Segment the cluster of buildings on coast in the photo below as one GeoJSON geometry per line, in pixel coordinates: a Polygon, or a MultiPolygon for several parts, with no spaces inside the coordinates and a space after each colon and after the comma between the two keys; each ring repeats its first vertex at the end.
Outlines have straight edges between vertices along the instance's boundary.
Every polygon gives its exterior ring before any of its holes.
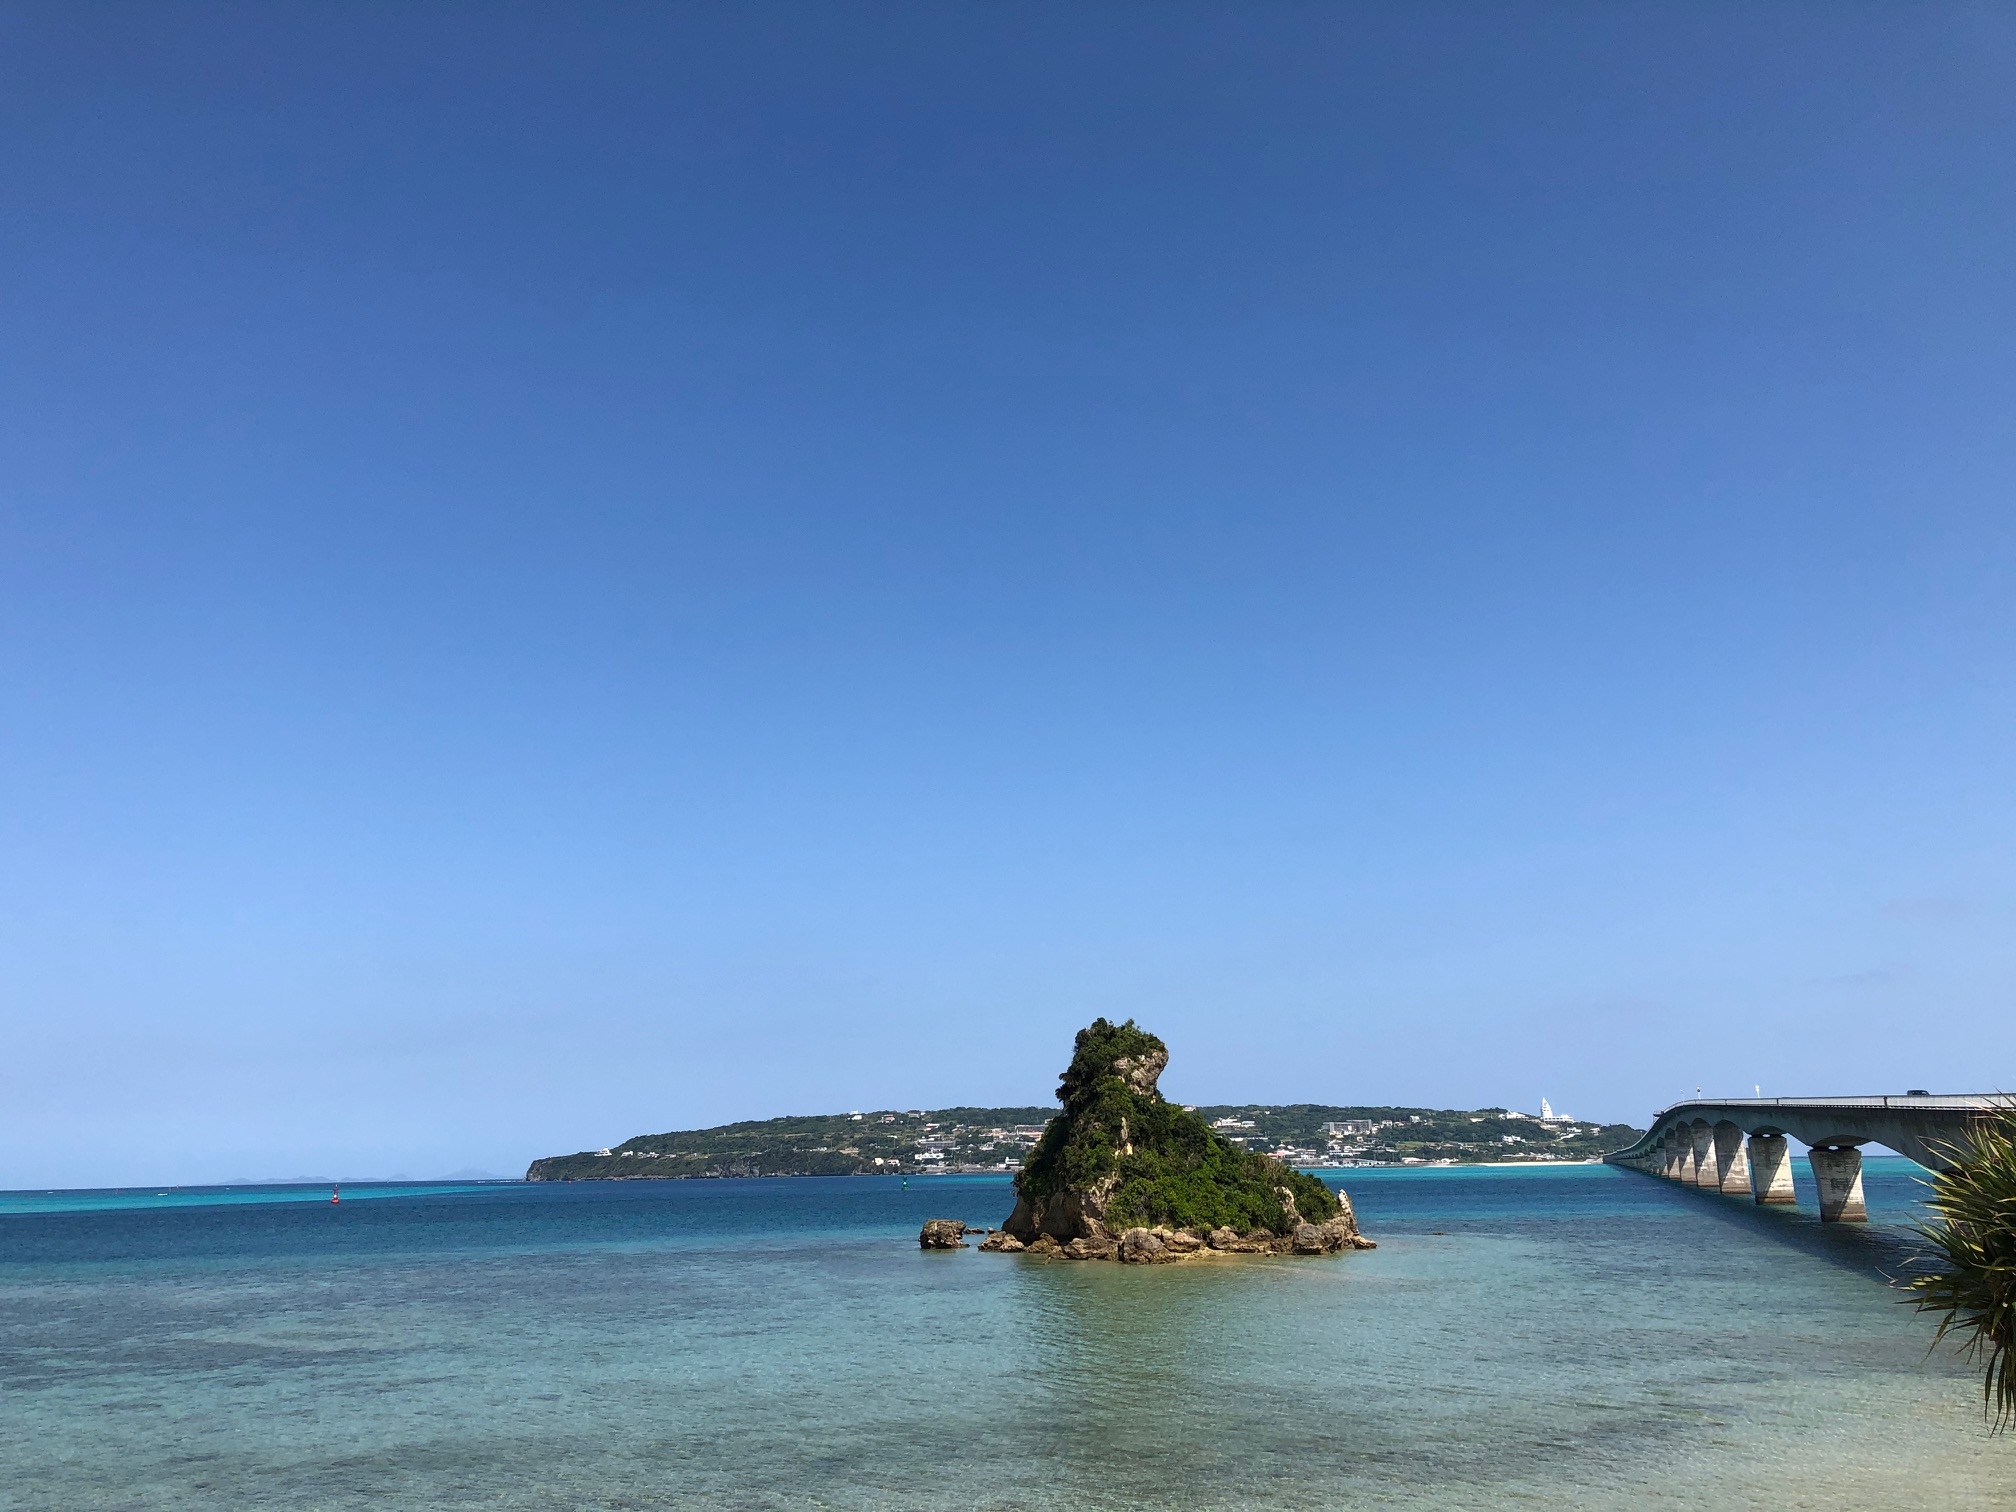
{"type": "MultiPolygon", "coordinates": [[[[1348,1117],[1323,1120],[1311,1137],[1266,1137],[1262,1118],[1235,1114],[1213,1118],[1212,1125],[1226,1139],[1269,1154],[1296,1167],[1318,1169],[1402,1165],[1452,1165],[1490,1160],[1542,1161],[1590,1159],[1587,1150],[1560,1151],[1561,1144],[1599,1135],[1601,1126],[1558,1113],[1542,1098],[1538,1115],[1499,1108],[1468,1113],[1398,1111],[1387,1117],[1348,1117]]],[[[1265,1116],[1272,1109],[1250,1110],[1265,1116]]]]}
{"type": "MultiPolygon", "coordinates": [[[[1046,1128],[1050,1109],[1035,1106],[862,1112],[781,1118],[637,1137],[620,1145],[534,1161],[528,1180],[657,1179],[706,1176],[1012,1173],[1020,1169],[1046,1128]]],[[[1590,1159],[1630,1142],[1639,1131],[1595,1125],[1555,1112],[1543,1099],[1538,1115],[1495,1108],[1469,1111],[1293,1105],[1187,1106],[1233,1143],[1304,1169],[1590,1159]]]]}
{"type": "MultiPolygon", "coordinates": [[[[1022,1124],[984,1128],[954,1124],[948,1126],[927,1122],[914,1145],[913,1166],[926,1174],[934,1171],[979,1173],[1017,1170],[1044,1130],[1044,1124],[1022,1124]]],[[[898,1166],[906,1163],[899,1157],[886,1160],[887,1165],[898,1166]]]]}
{"type": "Polygon", "coordinates": [[[1251,1118],[1221,1117],[1212,1121],[1212,1127],[1230,1142],[1262,1151],[1292,1166],[1318,1168],[1360,1164],[1352,1158],[1364,1148],[1362,1141],[1385,1127],[1395,1126],[1399,1120],[1349,1119],[1325,1121],[1320,1127],[1325,1144],[1319,1149],[1312,1144],[1300,1147],[1292,1142],[1274,1142],[1255,1134],[1256,1120],[1251,1118]]]}
{"type": "MultiPolygon", "coordinates": [[[[1600,1126],[1556,1112],[1543,1097],[1539,1114],[1505,1110],[1466,1114],[1406,1114],[1389,1118],[1349,1117],[1322,1121],[1316,1139],[1271,1138],[1261,1131],[1259,1118],[1229,1114],[1210,1118],[1211,1127],[1229,1141],[1303,1169],[1339,1169],[1372,1166],[1448,1166],[1488,1159],[1539,1162],[1588,1159],[1586,1152],[1560,1153],[1548,1147],[1567,1139],[1599,1133],[1600,1126]],[[1446,1127],[1453,1118],[1490,1127],[1465,1140],[1446,1127]],[[1402,1144],[1458,1150],[1435,1154],[1403,1153],[1402,1144]],[[1528,1131],[1504,1130],[1505,1123],[1526,1124],[1528,1131]]],[[[876,1159],[877,1166],[921,1173],[984,1173],[1017,1170],[1045,1127],[1037,1123],[984,1127],[926,1122],[909,1158],[876,1159]]],[[[897,1115],[882,1115],[883,1122],[894,1122],[897,1115]]]]}

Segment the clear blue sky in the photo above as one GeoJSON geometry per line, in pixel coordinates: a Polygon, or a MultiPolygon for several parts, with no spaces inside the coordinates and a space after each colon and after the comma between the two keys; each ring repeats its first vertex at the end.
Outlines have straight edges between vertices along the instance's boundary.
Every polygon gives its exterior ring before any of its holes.
{"type": "Polygon", "coordinates": [[[1171,1042],[1167,1090],[1186,1099],[1506,1105],[1636,1119],[1682,1092],[2016,1088],[2016,15],[2003,5],[882,5],[8,4],[0,18],[0,1002],[0,1186],[493,1169],[646,1131],[792,1112],[1044,1100],[1082,1022],[1132,1014],[1171,1042]]]}

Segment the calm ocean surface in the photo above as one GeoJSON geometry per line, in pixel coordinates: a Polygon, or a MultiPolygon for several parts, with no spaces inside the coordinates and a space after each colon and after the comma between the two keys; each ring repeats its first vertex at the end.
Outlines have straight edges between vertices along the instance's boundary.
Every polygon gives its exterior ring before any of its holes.
{"type": "Polygon", "coordinates": [[[1821,1228],[1802,1183],[1802,1212],[1767,1211],[1602,1167],[1340,1172],[1379,1251],[1328,1259],[1238,1261],[1143,1269],[918,1251],[915,1230],[930,1215],[998,1223],[1010,1205],[1005,1179],[884,1178],[349,1189],[340,1208],[302,1189],[0,1197],[0,1507],[68,1512],[235,1508],[1634,1508],[2016,1508],[2016,1443],[1985,1436],[1976,1383],[1884,1283],[1915,1193],[1914,1166],[1871,1161],[1869,1228],[1821,1228]]]}

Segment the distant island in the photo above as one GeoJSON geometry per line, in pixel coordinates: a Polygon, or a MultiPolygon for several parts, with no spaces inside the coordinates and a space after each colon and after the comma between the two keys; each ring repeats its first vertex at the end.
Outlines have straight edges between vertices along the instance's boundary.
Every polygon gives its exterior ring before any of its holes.
{"type": "MultiPolygon", "coordinates": [[[[1058,1109],[1051,1106],[886,1109],[750,1121],[707,1128],[636,1136],[610,1148],[536,1159],[525,1174],[528,1181],[1018,1172],[1058,1109]]],[[[1490,1108],[1469,1111],[1373,1105],[1303,1104],[1202,1105],[1190,1108],[1229,1141],[1296,1167],[1327,1167],[1587,1161],[1636,1141],[1642,1129],[1490,1108]]]]}

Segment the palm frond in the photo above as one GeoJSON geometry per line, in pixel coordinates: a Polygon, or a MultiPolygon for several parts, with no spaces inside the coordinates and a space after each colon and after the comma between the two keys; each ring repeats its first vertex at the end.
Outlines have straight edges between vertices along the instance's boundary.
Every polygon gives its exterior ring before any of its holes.
{"type": "Polygon", "coordinates": [[[2016,1103],[1981,1116],[1963,1140],[1939,1151],[1953,1163],[1931,1178],[1928,1204],[1934,1219],[1916,1227],[1924,1248],[1905,1284],[1918,1310],[1938,1318],[1934,1344],[1953,1338],[1964,1357],[1984,1367],[1983,1404],[1993,1432],[2016,1426],[2016,1103]]]}

